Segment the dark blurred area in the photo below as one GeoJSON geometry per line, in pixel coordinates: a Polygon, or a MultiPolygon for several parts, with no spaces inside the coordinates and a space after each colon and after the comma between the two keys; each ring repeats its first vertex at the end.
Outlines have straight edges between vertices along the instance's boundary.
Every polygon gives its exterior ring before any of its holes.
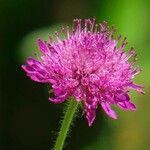
{"type": "MultiPolygon", "coordinates": [[[[125,113],[118,112],[121,119],[115,122],[109,119],[98,109],[97,118],[94,125],[90,128],[88,126],[85,118],[79,114],[75,121],[65,147],[66,150],[97,150],[101,149],[116,150],[149,150],[149,137],[150,131],[148,126],[150,122],[149,108],[147,107],[150,102],[147,102],[150,96],[150,93],[147,88],[150,88],[149,81],[150,50],[149,52],[150,45],[149,14],[150,4],[148,0],[137,0],[132,2],[128,0],[124,1],[84,0],[44,0],[46,1],[38,0],[0,0],[0,149],[3,150],[28,150],[52,149],[59,127],[63,109],[65,104],[57,105],[48,102],[48,94],[46,85],[36,83],[27,78],[21,68],[21,66],[26,57],[22,51],[31,45],[28,43],[24,43],[27,36],[29,41],[33,41],[33,36],[28,36],[29,35],[33,35],[41,28],[41,32],[37,35],[39,36],[45,27],[49,29],[63,23],[71,24],[74,18],[91,18],[96,17],[99,23],[100,21],[105,20],[111,24],[115,24],[119,31],[129,38],[130,44],[141,50],[137,52],[139,55],[139,65],[142,66],[143,72],[142,76],[136,80],[142,84],[146,84],[145,87],[147,94],[143,97],[133,93],[134,98],[139,106],[138,112],[133,112],[125,113]],[[24,49],[21,49],[23,44],[24,49]]],[[[35,47],[31,46],[32,53],[34,53],[35,47]]]]}

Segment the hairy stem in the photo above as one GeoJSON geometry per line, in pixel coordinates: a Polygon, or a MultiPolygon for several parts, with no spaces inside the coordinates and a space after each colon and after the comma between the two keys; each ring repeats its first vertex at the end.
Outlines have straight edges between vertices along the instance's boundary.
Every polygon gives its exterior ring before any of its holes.
{"type": "Polygon", "coordinates": [[[58,135],[55,145],[54,150],[62,150],[67,136],[72,122],[74,118],[77,111],[78,106],[78,102],[77,102],[71,97],[68,101],[69,104],[67,105],[67,109],[65,110],[64,117],[62,121],[61,127],[59,132],[58,135]]]}

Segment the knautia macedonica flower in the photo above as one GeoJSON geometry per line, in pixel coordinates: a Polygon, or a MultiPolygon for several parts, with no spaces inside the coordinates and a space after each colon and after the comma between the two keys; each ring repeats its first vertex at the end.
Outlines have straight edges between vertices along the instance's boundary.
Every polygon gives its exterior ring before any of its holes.
{"type": "Polygon", "coordinates": [[[63,39],[60,38],[60,34],[56,32],[55,34],[57,41],[50,38],[49,42],[43,41],[38,38],[38,43],[41,54],[40,61],[33,58],[28,58],[26,64],[21,67],[26,71],[27,75],[33,80],[42,83],[48,83],[52,88],[54,95],[54,97],[48,99],[55,103],[61,103],[67,100],[68,97],[73,96],[77,102],[81,102],[85,111],[89,126],[91,126],[95,118],[96,109],[101,106],[108,116],[114,119],[118,118],[115,111],[111,109],[111,105],[116,105],[120,108],[124,110],[135,110],[136,106],[130,101],[129,92],[130,89],[136,90],[138,92],[143,93],[142,87],[136,84],[132,81],[135,76],[140,72],[139,68],[135,67],[135,54],[133,49],[131,48],[128,53],[125,53],[124,49],[127,43],[126,38],[123,40],[122,45],[117,47],[120,38],[114,39],[113,36],[114,32],[114,28],[109,29],[105,21],[101,25],[95,24],[95,19],[86,19],[82,26],[81,19],[75,19],[73,29],[68,28],[62,28],[62,33],[65,38],[63,39]]]}

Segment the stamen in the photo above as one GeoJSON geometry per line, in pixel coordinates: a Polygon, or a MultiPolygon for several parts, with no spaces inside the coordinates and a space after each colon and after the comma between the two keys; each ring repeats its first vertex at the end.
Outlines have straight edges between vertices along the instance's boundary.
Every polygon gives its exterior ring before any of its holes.
{"type": "Polygon", "coordinates": [[[78,23],[77,21],[78,25],[77,23],[78,30],[78,34],[79,33],[81,32],[81,19],[78,19],[78,23]]]}
{"type": "Polygon", "coordinates": [[[121,46],[121,49],[124,49],[128,42],[127,43],[127,38],[125,37],[121,46]]]}
{"type": "Polygon", "coordinates": [[[66,27],[67,37],[69,40],[70,36],[69,26],[66,27]]]}
{"type": "Polygon", "coordinates": [[[95,24],[95,29],[94,33],[96,33],[98,29],[98,24],[95,24]]]}
{"type": "Polygon", "coordinates": [[[81,32],[81,19],[75,19],[73,20],[74,24],[74,27],[78,34],[81,32]]]}
{"type": "Polygon", "coordinates": [[[90,30],[91,30],[92,33],[95,23],[96,19],[94,17],[93,20],[90,20],[89,18],[89,22],[91,26],[90,30]]]}
{"type": "MultiPolygon", "coordinates": [[[[135,53],[133,48],[130,48],[130,49],[127,55],[124,59],[124,61],[126,61],[130,59],[131,57],[135,57],[135,53]]],[[[134,61],[133,62],[134,64],[134,61]]]]}
{"type": "Polygon", "coordinates": [[[101,25],[100,23],[101,28],[101,32],[106,32],[108,29],[107,22],[103,21],[101,25]]]}
{"type": "Polygon", "coordinates": [[[66,33],[64,26],[60,26],[62,27],[60,28],[63,35],[67,34],[66,33]]]}
{"type": "Polygon", "coordinates": [[[58,42],[62,43],[62,41],[58,32],[55,32],[55,36],[56,36],[58,42]]]}
{"type": "Polygon", "coordinates": [[[132,75],[133,77],[141,72],[141,69],[138,67],[137,67],[133,70],[132,75]]]}
{"type": "Polygon", "coordinates": [[[111,28],[110,34],[110,38],[113,38],[114,34],[116,31],[115,27],[113,25],[111,28]]]}
{"type": "Polygon", "coordinates": [[[50,45],[51,44],[54,42],[52,36],[49,36],[50,45]]]}
{"type": "Polygon", "coordinates": [[[88,19],[85,19],[85,26],[84,31],[87,32],[88,24],[88,19]]]}
{"type": "Polygon", "coordinates": [[[119,42],[122,36],[123,35],[119,35],[116,40],[118,42],[119,42]]]}

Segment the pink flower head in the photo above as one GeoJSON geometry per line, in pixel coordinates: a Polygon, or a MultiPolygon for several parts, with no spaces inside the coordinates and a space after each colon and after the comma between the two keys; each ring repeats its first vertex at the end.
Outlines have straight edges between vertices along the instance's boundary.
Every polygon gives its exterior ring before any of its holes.
{"type": "Polygon", "coordinates": [[[132,81],[135,76],[140,72],[139,68],[133,66],[135,63],[135,54],[133,49],[131,48],[128,53],[125,53],[124,49],[127,43],[126,38],[123,41],[121,46],[117,47],[120,38],[114,39],[113,36],[114,32],[114,28],[109,29],[106,22],[99,25],[95,23],[95,19],[86,19],[84,22],[82,27],[81,19],[74,19],[74,29],[66,28],[62,28],[62,34],[65,38],[62,40],[57,32],[55,34],[57,40],[54,41],[50,36],[49,42],[43,41],[39,39],[37,40],[41,54],[40,61],[33,58],[28,58],[26,64],[21,67],[26,71],[27,75],[33,80],[37,82],[44,83],[48,83],[52,88],[54,94],[54,98],[49,98],[49,100],[55,103],[61,103],[68,99],[67,98],[71,96],[75,97],[76,101],[82,103],[85,111],[89,126],[91,126],[94,120],[97,107],[101,105],[106,114],[112,118],[116,120],[117,116],[114,110],[112,110],[111,105],[116,105],[120,108],[124,110],[135,110],[136,106],[131,102],[128,94],[130,89],[135,90],[140,93],[144,93],[141,86],[136,84],[132,81]]]}

